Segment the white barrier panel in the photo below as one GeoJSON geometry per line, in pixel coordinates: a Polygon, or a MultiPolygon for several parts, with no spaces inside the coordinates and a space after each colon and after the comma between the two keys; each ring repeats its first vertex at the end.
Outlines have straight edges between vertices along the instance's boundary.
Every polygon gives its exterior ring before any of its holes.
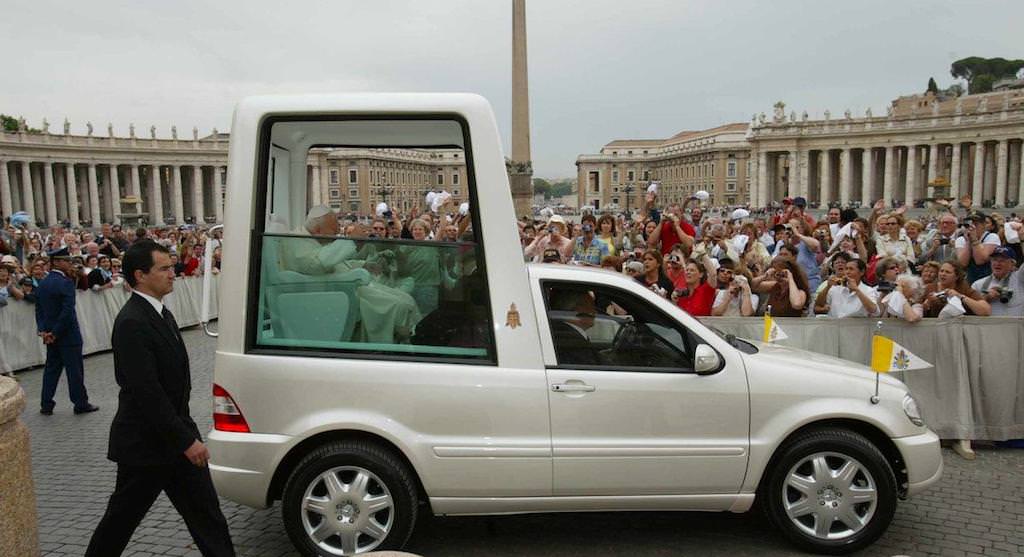
{"type": "MultiPolygon", "coordinates": [[[[45,347],[36,333],[35,305],[11,299],[6,307],[0,309],[0,371],[9,372],[45,363],[45,347]]],[[[76,309],[83,340],[83,354],[89,354],[112,349],[110,337],[117,313],[131,294],[120,286],[96,292],[92,291],[77,291],[76,309]]],[[[201,303],[202,279],[193,277],[176,279],[174,286],[174,291],[163,299],[165,305],[171,311],[180,327],[192,326],[199,323],[201,303]]],[[[214,287],[211,296],[211,318],[216,318],[219,276],[215,276],[213,283],[214,287]]]]}
{"type": "MultiPolygon", "coordinates": [[[[926,423],[943,438],[1001,440],[1024,438],[1024,319],[995,317],[963,317],[954,319],[925,319],[915,324],[891,319],[884,319],[882,333],[933,365],[934,369],[908,371],[895,374],[907,384],[919,404],[926,423]]],[[[861,318],[839,319],[775,318],[789,338],[779,343],[870,365],[870,340],[878,320],[861,318]]],[[[761,339],[763,332],[763,318],[701,318],[702,322],[739,337],[761,339]]]]}

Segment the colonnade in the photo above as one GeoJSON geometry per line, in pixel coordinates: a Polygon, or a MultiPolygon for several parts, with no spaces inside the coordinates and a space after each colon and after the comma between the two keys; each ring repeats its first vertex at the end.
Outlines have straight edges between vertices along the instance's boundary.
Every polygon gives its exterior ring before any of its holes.
{"type": "Polygon", "coordinates": [[[823,206],[831,204],[868,206],[878,199],[914,205],[929,196],[927,185],[940,176],[946,178],[951,186],[950,195],[957,198],[970,194],[974,206],[1011,207],[1024,205],[1024,138],[1002,138],[969,142],[941,142],[878,146],[853,146],[837,148],[803,148],[782,150],[762,149],[756,155],[757,170],[751,188],[751,206],[763,206],[787,197],[802,196],[823,206]]]}
{"type": "Polygon", "coordinates": [[[60,161],[0,158],[0,214],[9,215],[17,211],[27,211],[38,223],[48,226],[66,222],[75,227],[86,225],[95,227],[102,223],[120,223],[123,218],[140,218],[148,224],[183,224],[187,222],[223,222],[223,196],[226,166],[222,165],[154,162],[140,163],[60,161]]]}

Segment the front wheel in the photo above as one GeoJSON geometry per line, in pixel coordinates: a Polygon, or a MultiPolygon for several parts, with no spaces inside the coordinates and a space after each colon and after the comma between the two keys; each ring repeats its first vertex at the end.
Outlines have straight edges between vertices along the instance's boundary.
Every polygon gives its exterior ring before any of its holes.
{"type": "Polygon", "coordinates": [[[843,554],[861,550],[876,541],[886,530],[894,515],[897,496],[896,479],[891,467],[881,451],[865,437],[847,430],[819,430],[802,434],[787,444],[768,472],[760,494],[764,499],[766,511],[771,521],[796,545],[808,551],[829,554],[843,554]]]}
{"type": "Polygon", "coordinates": [[[336,442],[324,446],[307,455],[296,467],[285,486],[282,498],[282,514],[286,530],[296,548],[308,556],[345,556],[385,549],[401,549],[411,534],[417,515],[417,494],[416,485],[405,463],[389,451],[373,444],[362,442],[336,442]]]}

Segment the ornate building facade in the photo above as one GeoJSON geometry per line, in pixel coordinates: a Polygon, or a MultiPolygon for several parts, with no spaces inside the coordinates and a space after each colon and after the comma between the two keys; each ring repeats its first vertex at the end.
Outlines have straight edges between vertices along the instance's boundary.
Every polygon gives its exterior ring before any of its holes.
{"type": "Polygon", "coordinates": [[[1009,91],[944,98],[932,94],[903,96],[892,102],[886,115],[874,116],[869,109],[863,117],[855,117],[847,110],[842,117],[833,118],[827,110],[823,120],[810,120],[805,112],[798,120],[795,112],[785,115],[785,105],[778,103],[771,119],[762,114],[752,120],[748,137],[757,170],[750,204],[759,207],[788,196],[804,196],[813,203],[868,206],[879,198],[918,206],[929,194],[927,185],[941,177],[949,181],[951,197],[971,196],[974,206],[1001,207],[1019,206],[1024,200],[1024,174],[1021,170],[1024,139],[1024,90],[1009,91]]]}
{"type": "Polygon", "coordinates": [[[649,181],[660,180],[663,200],[677,201],[700,189],[711,193],[710,204],[763,206],[800,195],[816,205],[867,206],[879,198],[915,206],[929,197],[928,184],[941,177],[950,182],[950,196],[970,195],[975,206],[1012,207],[1024,205],[1024,89],[1009,89],[992,93],[945,98],[931,94],[902,96],[892,102],[886,115],[874,116],[869,109],[863,117],[855,117],[848,111],[834,118],[827,110],[823,119],[810,119],[807,114],[786,113],[785,105],[778,102],[772,116],[756,115],[750,124],[731,124],[700,132],[682,132],[667,140],[615,140],[604,146],[599,154],[583,154],[577,160],[580,205],[637,207],[649,181]]]}
{"type": "Polygon", "coordinates": [[[91,123],[87,135],[71,135],[67,121],[62,134],[51,134],[45,121],[41,132],[30,133],[22,120],[17,132],[0,132],[0,214],[6,216],[18,211],[27,211],[39,225],[48,226],[64,222],[74,226],[97,226],[101,223],[144,222],[151,224],[183,224],[187,222],[218,222],[222,220],[228,149],[227,135],[216,133],[202,139],[195,128],[191,139],[179,139],[175,128],[170,139],[157,139],[155,128],[151,128],[149,138],[136,137],[133,125],[128,137],[116,137],[109,125],[107,137],[93,137],[91,123]]]}
{"type": "Polygon", "coordinates": [[[576,160],[579,206],[589,205],[597,208],[628,209],[641,207],[648,184],[653,181],[660,182],[659,196],[662,203],[681,202],[697,191],[707,191],[711,196],[708,203],[715,205],[731,205],[746,204],[753,171],[750,158],[751,149],[746,137],[749,125],[737,123],[700,131],[683,131],[668,139],[628,140],[615,140],[605,145],[599,154],[581,155],[576,160]]]}

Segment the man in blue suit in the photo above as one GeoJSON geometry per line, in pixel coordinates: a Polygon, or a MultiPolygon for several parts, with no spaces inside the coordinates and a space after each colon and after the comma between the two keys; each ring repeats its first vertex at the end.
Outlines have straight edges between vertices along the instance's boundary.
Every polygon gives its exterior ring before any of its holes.
{"type": "Polygon", "coordinates": [[[53,397],[63,369],[67,373],[70,396],[76,414],[98,411],[98,406],[90,404],[84,382],[83,343],[75,310],[76,294],[74,282],[70,276],[72,264],[67,247],[48,253],[51,260],[51,270],[43,280],[37,290],[36,317],[38,333],[46,346],[47,354],[42,385],[40,413],[52,416],[55,404],[53,397]]]}

